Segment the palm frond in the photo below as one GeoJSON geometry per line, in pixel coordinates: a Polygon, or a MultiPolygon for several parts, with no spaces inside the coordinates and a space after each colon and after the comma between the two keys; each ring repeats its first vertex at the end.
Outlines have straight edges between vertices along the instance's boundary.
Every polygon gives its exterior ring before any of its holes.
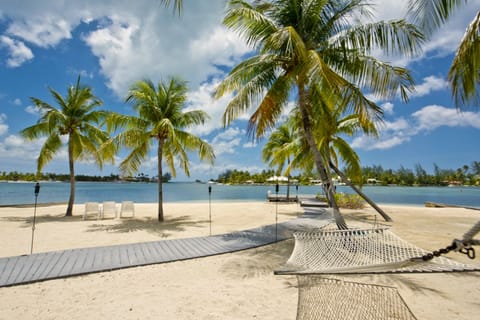
{"type": "Polygon", "coordinates": [[[45,165],[53,159],[54,155],[58,152],[62,145],[62,143],[60,137],[56,134],[51,134],[47,139],[41,149],[37,160],[37,172],[41,172],[41,171],[45,165]]]}
{"type": "Polygon", "coordinates": [[[444,24],[457,8],[463,4],[467,3],[467,0],[409,0],[408,7],[408,13],[407,18],[417,25],[423,30],[425,34],[429,36],[442,25],[444,24]]]}
{"type": "Polygon", "coordinates": [[[276,122],[281,114],[283,107],[288,101],[291,85],[291,79],[287,76],[279,76],[276,80],[270,87],[257,109],[250,118],[247,132],[250,134],[255,133],[256,137],[258,138],[263,136],[267,130],[273,128],[276,122]]]}
{"type": "Polygon", "coordinates": [[[448,74],[448,78],[451,84],[453,97],[457,108],[470,104],[477,107],[480,103],[480,10],[474,19],[470,24],[467,29],[458,48],[448,74]]]}
{"type": "Polygon", "coordinates": [[[228,3],[226,14],[223,21],[223,24],[240,35],[246,41],[247,45],[256,46],[263,41],[276,30],[275,24],[265,15],[255,7],[246,1],[234,0],[228,3]]]}

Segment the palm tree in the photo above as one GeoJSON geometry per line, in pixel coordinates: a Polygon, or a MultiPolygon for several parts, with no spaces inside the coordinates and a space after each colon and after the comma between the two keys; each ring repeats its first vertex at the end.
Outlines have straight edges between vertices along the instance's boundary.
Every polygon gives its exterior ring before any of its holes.
{"type": "Polygon", "coordinates": [[[49,88],[51,95],[59,108],[56,108],[48,103],[36,98],[32,97],[31,100],[41,113],[41,117],[35,125],[26,128],[21,131],[21,135],[30,140],[34,140],[40,137],[46,137],[37,160],[37,176],[44,167],[63,147],[62,137],[67,137],[66,141],[68,153],[70,180],[70,195],[66,212],[66,216],[72,216],[72,212],[75,198],[75,178],[74,161],[84,159],[93,158],[101,169],[105,160],[113,160],[113,153],[99,152],[99,146],[108,139],[108,134],[99,127],[109,112],[95,109],[102,104],[101,100],[94,95],[90,87],[80,85],[80,77],[78,77],[76,85],[68,88],[67,95],[63,98],[55,89],[49,88]]]}
{"type": "Polygon", "coordinates": [[[286,163],[287,165],[287,169],[286,174],[288,179],[287,184],[287,201],[289,200],[290,190],[290,168],[291,158],[298,150],[299,140],[300,136],[297,130],[287,121],[281,125],[270,135],[269,139],[262,149],[262,155],[263,161],[268,162],[270,167],[277,166],[278,172],[282,172],[286,163]]]}
{"type": "Polygon", "coordinates": [[[347,228],[334,199],[333,186],[326,172],[329,164],[325,164],[314,137],[313,127],[315,115],[312,111],[312,104],[321,101],[328,104],[337,103],[344,104],[355,111],[361,118],[381,119],[383,114],[380,107],[365,97],[362,89],[382,97],[393,97],[400,91],[402,98],[406,101],[408,93],[413,87],[413,80],[408,71],[381,61],[369,54],[375,49],[384,49],[385,53],[413,54],[417,52],[423,36],[415,27],[402,20],[361,24],[352,24],[359,16],[367,17],[371,14],[366,0],[296,0],[256,1],[252,4],[241,0],[230,0],[223,23],[244,37],[248,44],[256,48],[258,52],[237,65],[217,88],[216,96],[220,97],[229,92],[234,92],[235,96],[227,106],[223,120],[226,126],[258,102],[260,102],[249,120],[249,133],[255,133],[257,138],[263,136],[268,129],[273,128],[290,96],[295,95],[302,121],[301,131],[313,155],[316,167],[325,186],[325,193],[334,213],[337,225],[342,228],[347,228]]]}
{"type": "Polygon", "coordinates": [[[138,81],[131,87],[126,102],[131,102],[138,116],[112,114],[107,123],[109,130],[126,129],[114,138],[114,145],[116,149],[122,146],[133,149],[120,164],[120,170],[125,174],[130,175],[138,171],[143,160],[147,157],[154,142],[156,141],[158,169],[158,218],[160,222],[164,221],[162,180],[163,174],[162,163],[164,159],[169,168],[172,176],[176,176],[175,166],[176,162],[189,177],[189,166],[188,151],[198,151],[199,158],[213,163],[215,156],[212,148],[209,144],[185,130],[194,125],[203,124],[208,117],[206,113],[200,110],[185,112],[181,111],[186,101],[187,86],[185,82],[176,78],[172,78],[166,83],[159,82],[156,87],[151,80],[138,81]]]}
{"type": "MultiPolygon", "coordinates": [[[[479,88],[480,80],[480,43],[480,10],[479,10],[465,32],[457,50],[448,74],[448,79],[451,83],[452,93],[456,107],[459,108],[468,104],[476,106],[480,103],[480,92],[479,88]]],[[[467,2],[466,0],[409,0],[409,15],[413,22],[419,25],[422,30],[429,36],[449,19],[453,12],[463,4],[467,2]]]]}

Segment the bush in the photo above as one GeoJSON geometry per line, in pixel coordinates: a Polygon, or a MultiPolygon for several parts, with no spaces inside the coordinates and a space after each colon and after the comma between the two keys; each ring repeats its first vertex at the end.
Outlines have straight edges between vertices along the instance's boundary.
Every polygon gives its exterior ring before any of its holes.
{"type": "Polygon", "coordinates": [[[337,193],[336,195],[335,193],[335,198],[339,207],[341,208],[352,209],[360,209],[364,208],[365,204],[365,201],[359,195],[355,194],[351,194],[337,193]]]}
{"type": "MultiPolygon", "coordinates": [[[[352,209],[360,209],[364,208],[365,204],[365,201],[360,196],[356,194],[352,194],[336,193],[335,196],[336,201],[339,208],[352,209]]],[[[317,193],[316,198],[317,200],[322,201],[328,203],[326,196],[320,193],[317,193]]]]}

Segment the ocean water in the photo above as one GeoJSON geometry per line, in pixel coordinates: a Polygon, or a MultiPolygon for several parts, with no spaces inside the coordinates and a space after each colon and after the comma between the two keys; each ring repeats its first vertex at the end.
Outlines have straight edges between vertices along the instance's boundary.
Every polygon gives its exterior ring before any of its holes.
{"type": "MultiPolygon", "coordinates": [[[[432,187],[364,186],[362,191],[378,204],[399,204],[423,206],[426,201],[467,206],[480,207],[480,187],[432,187]]],[[[120,202],[124,200],[130,200],[140,203],[154,203],[158,201],[158,191],[156,183],[120,183],[98,182],[77,182],[75,203],[79,204],[90,201],[113,201],[120,202]]],[[[265,201],[268,190],[275,193],[275,186],[269,185],[262,186],[252,185],[212,185],[211,201],[265,201]]],[[[175,182],[163,184],[164,202],[209,201],[208,185],[199,183],[186,183],[175,182]]],[[[34,183],[24,183],[0,182],[0,205],[15,204],[30,204],[35,202],[34,189],[34,183]]],[[[56,182],[43,182],[37,199],[38,203],[59,202],[68,202],[70,183],[56,182]]],[[[322,191],[320,186],[298,186],[298,195],[313,195],[322,191]]],[[[337,186],[337,192],[353,193],[353,190],[346,186],[337,186]]],[[[287,189],[286,185],[280,185],[279,194],[285,194],[287,189]]],[[[291,186],[290,192],[293,196],[297,194],[296,186],[291,186]]]]}

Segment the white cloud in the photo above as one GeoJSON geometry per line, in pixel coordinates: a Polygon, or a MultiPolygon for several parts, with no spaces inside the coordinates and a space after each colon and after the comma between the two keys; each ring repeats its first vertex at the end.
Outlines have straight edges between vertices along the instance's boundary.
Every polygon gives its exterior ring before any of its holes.
{"type": "Polygon", "coordinates": [[[13,104],[17,106],[20,106],[22,104],[21,99],[17,98],[13,100],[13,104]]]}
{"type": "Polygon", "coordinates": [[[415,92],[410,96],[419,97],[425,96],[427,95],[434,91],[440,91],[445,89],[449,87],[449,83],[445,79],[434,76],[430,76],[423,78],[423,83],[415,87],[415,92]]]}
{"type": "Polygon", "coordinates": [[[34,56],[31,50],[21,41],[16,40],[6,36],[2,35],[0,38],[0,47],[6,47],[7,49],[9,58],[6,61],[7,66],[13,68],[18,67],[27,61],[31,60],[34,56]]]}
{"type": "Polygon", "coordinates": [[[254,148],[258,146],[256,145],[258,145],[256,141],[249,141],[251,142],[244,143],[243,146],[245,148],[254,148]]]}
{"type": "Polygon", "coordinates": [[[456,127],[471,127],[480,129],[480,114],[472,112],[461,112],[455,109],[445,107],[436,105],[431,105],[425,107],[418,111],[412,114],[418,123],[417,128],[421,130],[431,131],[441,126],[456,127]]]}
{"type": "Polygon", "coordinates": [[[157,11],[153,10],[142,1],[144,11],[139,15],[138,9],[135,14],[126,11],[116,15],[109,15],[109,23],[105,23],[96,30],[84,36],[86,43],[90,46],[92,51],[100,60],[101,71],[109,80],[108,85],[118,96],[124,96],[130,84],[139,79],[150,78],[155,82],[163,78],[173,75],[179,76],[188,80],[191,87],[195,88],[212,76],[222,74],[219,65],[232,66],[238,58],[247,52],[248,48],[231,32],[220,26],[220,22],[223,12],[224,1],[210,1],[208,6],[198,3],[191,3],[184,11],[180,21],[168,11],[161,10],[157,11]]]}
{"type": "Polygon", "coordinates": [[[188,106],[184,111],[203,110],[209,115],[210,119],[203,125],[196,126],[191,128],[189,131],[197,135],[201,135],[208,134],[217,129],[223,128],[223,120],[222,120],[226,105],[231,98],[231,95],[225,96],[217,100],[212,96],[220,80],[213,80],[209,83],[202,83],[196,90],[188,92],[188,106]]]}
{"type": "Polygon", "coordinates": [[[8,125],[4,123],[7,118],[7,116],[5,114],[1,113],[0,116],[0,136],[1,136],[7,133],[8,131],[9,126],[8,125]]]}
{"type": "Polygon", "coordinates": [[[39,108],[35,106],[30,105],[25,108],[25,111],[30,114],[36,115],[40,114],[40,110],[39,108]]]}
{"type": "Polygon", "coordinates": [[[378,138],[363,135],[358,137],[354,138],[351,144],[353,148],[357,148],[366,150],[385,149],[389,149],[393,147],[401,144],[410,140],[411,134],[412,134],[411,127],[407,120],[403,118],[399,118],[394,121],[386,121],[378,127],[378,138]]]}
{"type": "Polygon", "coordinates": [[[397,119],[391,122],[386,122],[378,128],[379,133],[379,137],[375,138],[362,135],[353,139],[352,143],[352,147],[366,150],[370,150],[381,149],[379,150],[389,149],[409,141],[416,135],[432,131],[440,127],[448,126],[449,127],[472,127],[480,130],[480,113],[468,112],[461,112],[455,109],[445,107],[436,105],[430,105],[424,107],[418,111],[414,112],[409,120],[402,118],[397,119]]]}
{"type": "Polygon", "coordinates": [[[242,129],[230,127],[213,138],[211,144],[214,149],[215,154],[218,158],[218,156],[224,154],[234,154],[236,151],[236,147],[240,146],[241,140],[241,136],[245,135],[245,130],[240,130],[242,129]]]}
{"type": "Polygon", "coordinates": [[[40,151],[41,146],[45,140],[43,139],[35,141],[29,141],[19,136],[15,135],[9,135],[2,141],[0,141],[0,153],[2,156],[2,158],[16,158],[26,160],[36,160],[40,151]]]}
{"type": "Polygon", "coordinates": [[[394,106],[393,103],[389,102],[387,102],[381,105],[382,110],[383,108],[384,113],[388,114],[392,114],[394,113],[393,108],[394,110],[394,106]]]}
{"type": "Polygon", "coordinates": [[[23,40],[34,44],[40,47],[52,47],[57,45],[62,40],[71,38],[72,25],[58,13],[51,14],[44,12],[41,16],[31,17],[24,20],[14,20],[9,26],[6,31],[7,34],[23,39],[23,40]]]}

